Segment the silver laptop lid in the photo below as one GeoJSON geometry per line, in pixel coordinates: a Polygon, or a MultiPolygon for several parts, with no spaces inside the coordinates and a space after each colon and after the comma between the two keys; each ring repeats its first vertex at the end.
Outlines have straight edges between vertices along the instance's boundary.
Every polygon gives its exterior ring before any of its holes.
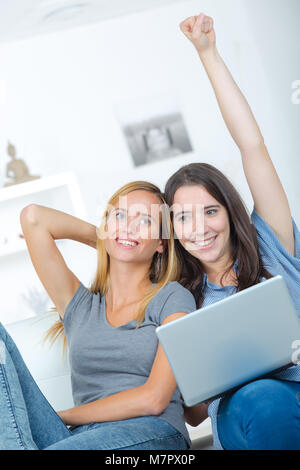
{"type": "Polygon", "coordinates": [[[208,400],[241,385],[292,363],[295,342],[300,340],[300,321],[284,280],[280,275],[272,278],[187,315],[166,325],[161,326],[156,329],[157,336],[165,352],[186,405],[191,406],[208,400]]]}

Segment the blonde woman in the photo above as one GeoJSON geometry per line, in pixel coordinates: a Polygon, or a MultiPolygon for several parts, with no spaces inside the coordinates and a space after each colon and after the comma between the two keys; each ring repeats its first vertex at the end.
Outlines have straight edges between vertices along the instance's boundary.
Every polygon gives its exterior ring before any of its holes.
{"type": "Polygon", "coordinates": [[[60,321],[50,330],[50,336],[65,333],[69,350],[74,407],[56,413],[36,385],[10,336],[1,325],[1,343],[0,386],[0,449],[186,449],[191,445],[184,421],[184,413],[179,391],[165,355],[157,341],[155,330],[157,326],[174,320],[196,309],[193,294],[176,282],[179,272],[177,259],[174,255],[174,244],[166,204],[158,187],[146,182],[135,182],[124,186],[112,196],[98,231],[94,226],[70,215],[43,206],[29,205],[22,210],[20,218],[23,231],[34,268],[59,313],[60,321]],[[67,266],[54,240],[67,238],[95,247],[98,253],[98,262],[96,275],[90,289],[83,285],[67,266]]]}

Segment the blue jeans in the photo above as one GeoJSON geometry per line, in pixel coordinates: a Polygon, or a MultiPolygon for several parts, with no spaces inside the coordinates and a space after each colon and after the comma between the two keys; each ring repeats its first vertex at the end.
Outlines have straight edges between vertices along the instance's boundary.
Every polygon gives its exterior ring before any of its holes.
{"type": "Polygon", "coordinates": [[[161,418],[154,416],[139,417],[120,421],[87,424],[71,429],[67,427],[39,389],[23,360],[14,342],[0,322],[0,450],[67,450],[71,449],[92,450],[137,450],[141,449],[150,450],[186,450],[188,446],[182,434],[161,418]]]}
{"type": "Polygon", "coordinates": [[[258,380],[244,386],[221,401],[218,412],[217,421],[218,435],[223,448],[229,450],[300,450],[300,383],[280,380],[273,378],[258,380]]]}

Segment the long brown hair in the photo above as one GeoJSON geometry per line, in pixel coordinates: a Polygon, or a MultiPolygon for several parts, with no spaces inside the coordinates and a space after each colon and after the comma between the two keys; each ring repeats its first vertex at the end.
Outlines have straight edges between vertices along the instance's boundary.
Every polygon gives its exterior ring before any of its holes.
{"type": "MultiPolygon", "coordinates": [[[[263,266],[258,243],[256,229],[251,223],[247,209],[242,199],[237,191],[229,180],[223,173],[213,166],[205,163],[193,163],[182,167],[174,174],[168,180],[165,187],[165,199],[171,209],[171,215],[173,219],[172,207],[175,193],[181,186],[190,186],[201,185],[227,210],[230,226],[231,252],[232,263],[224,273],[221,278],[221,285],[224,276],[233,268],[235,261],[238,261],[237,274],[237,291],[240,291],[260,282],[261,277],[270,278],[273,276],[263,266]]],[[[177,238],[175,242],[176,253],[179,259],[181,269],[179,282],[193,293],[198,309],[202,306],[204,298],[202,290],[204,271],[201,261],[185,250],[177,238]]]]}
{"type": "MultiPolygon", "coordinates": [[[[178,259],[175,250],[172,223],[168,206],[159,188],[151,183],[143,181],[135,181],[125,185],[115,192],[108,202],[99,227],[97,230],[97,267],[95,277],[91,285],[88,289],[95,294],[100,293],[101,297],[105,295],[109,286],[109,272],[110,260],[105,245],[105,240],[103,234],[106,228],[107,221],[111,207],[117,203],[119,198],[126,195],[135,190],[143,190],[148,191],[156,195],[160,204],[160,238],[165,240],[165,245],[164,250],[160,255],[157,251],[153,257],[149,272],[149,278],[154,285],[145,296],[139,307],[136,318],[138,328],[143,321],[145,316],[145,311],[148,305],[153,298],[165,285],[171,281],[178,281],[180,270],[178,259]]],[[[49,339],[53,343],[59,336],[63,336],[64,351],[66,347],[66,339],[64,335],[64,328],[62,322],[59,320],[51,326],[46,335],[45,339],[49,339]]],[[[51,312],[57,311],[55,307],[51,307],[51,312]]]]}

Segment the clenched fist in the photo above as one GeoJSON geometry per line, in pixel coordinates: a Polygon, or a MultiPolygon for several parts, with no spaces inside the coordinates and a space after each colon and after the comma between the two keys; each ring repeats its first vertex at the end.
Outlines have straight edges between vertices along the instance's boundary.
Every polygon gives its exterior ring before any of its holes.
{"type": "Polygon", "coordinates": [[[200,15],[190,17],[180,23],[180,29],[185,35],[193,44],[197,50],[199,54],[201,54],[211,49],[215,48],[216,42],[216,37],[215,32],[213,26],[213,19],[201,13],[200,15]]]}

